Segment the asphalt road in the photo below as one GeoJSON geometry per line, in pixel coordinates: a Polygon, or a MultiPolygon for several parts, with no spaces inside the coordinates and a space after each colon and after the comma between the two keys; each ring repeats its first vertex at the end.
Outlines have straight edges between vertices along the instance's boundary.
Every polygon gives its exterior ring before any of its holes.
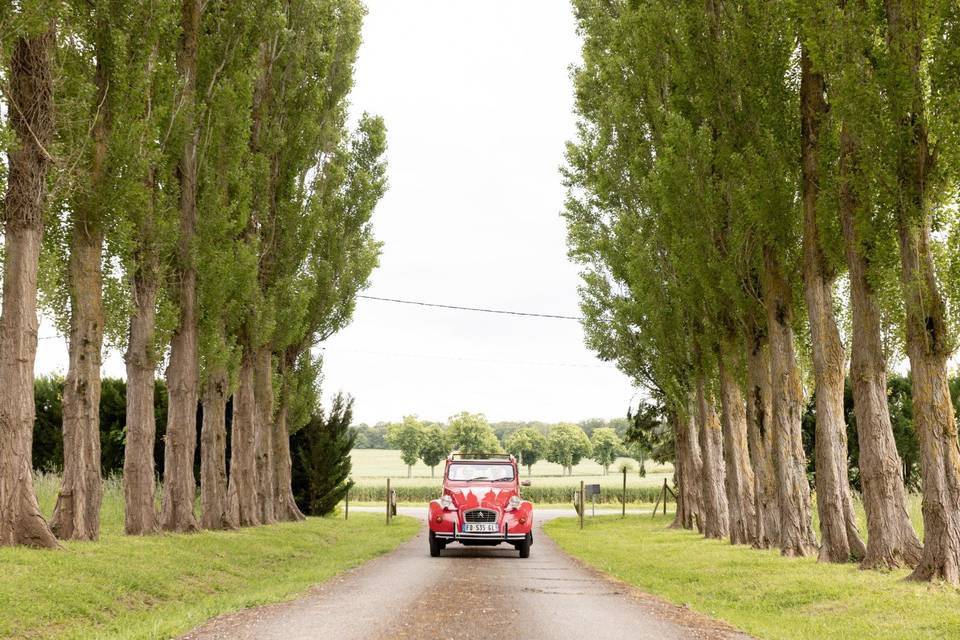
{"type": "MultiPolygon", "coordinates": [[[[299,600],[247,610],[215,619],[183,637],[190,640],[314,640],[445,639],[512,638],[559,639],[567,638],[661,640],[741,640],[746,636],[684,608],[668,604],[582,566],[561,551],[537,526],[530,558],[521,560],[513,547],[465,547],[453,543],[436,558],[429,557],[425,528],[412,540],[386,556],[382,556],[317,587],[299,600]]],[[[538,510],[538,522],[569,513],[561,510],[538,510]]],[[[423,518],[426,509],[400,509],[401,513],[423,518]]]]}

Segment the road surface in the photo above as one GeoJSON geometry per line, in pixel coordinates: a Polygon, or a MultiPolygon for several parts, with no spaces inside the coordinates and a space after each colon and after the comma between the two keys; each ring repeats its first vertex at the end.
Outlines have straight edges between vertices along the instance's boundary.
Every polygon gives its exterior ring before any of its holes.
{"type": "MultiPolygon", "coordinates": [[[[425,526],[415,538],[389,553],[312,589],[305,597],[286,603],[250,609],[216,618],[185,636],[182,640],[282,640],[479,639],[510,638],[559,639],[569,638],[659,640],[741,640],[749,637],[683,608],[670,605],[584,567],[562,552],[540,529],[544,520],[571,513],[560,510],[540,510],[530,559],[520,560],[512,547],[465,547],[453,543],[437,558],[429,558],[425,526]]],[[[426,509],[400,508],[401,513],[423,518],[426,509]]]]}

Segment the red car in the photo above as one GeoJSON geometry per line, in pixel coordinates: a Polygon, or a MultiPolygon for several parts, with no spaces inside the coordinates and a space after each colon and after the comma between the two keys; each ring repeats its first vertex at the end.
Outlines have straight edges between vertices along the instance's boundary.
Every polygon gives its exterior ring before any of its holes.
{"type": "Polygon", "coordinates": [[[529,481],[520,482],[517,462],[512,455],[451,454],[445,464],[443,490],[440,499],[431,501],[428,514],[430,555],[437,558],[444,547],[453,541],[466,545],[484,545],[493,546],[505,543],[513,545],[519,552],[520,558],[529,558],[532,542],[533,508],[531,503],[520,498],[520,486],[529,486],[529,481]]]}

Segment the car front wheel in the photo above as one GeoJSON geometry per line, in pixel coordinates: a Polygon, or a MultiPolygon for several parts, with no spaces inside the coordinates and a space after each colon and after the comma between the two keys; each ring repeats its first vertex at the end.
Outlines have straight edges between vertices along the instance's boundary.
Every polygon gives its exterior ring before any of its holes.
{"type": "Polygon", "coordinates": [[[428,535],[430,552],[430,557],[440,557],[440,552],[444,545],[436,537],[433,531],[430,531],[428,535]]]}
{"type": "Polygon", "coordinates": [[[532,542],[532,534],[528,533],[525,539],[521,542],[516,545],[516,547],[519,552],[519,558],[529,558],[530,554],[530,549],[532,542]]]}

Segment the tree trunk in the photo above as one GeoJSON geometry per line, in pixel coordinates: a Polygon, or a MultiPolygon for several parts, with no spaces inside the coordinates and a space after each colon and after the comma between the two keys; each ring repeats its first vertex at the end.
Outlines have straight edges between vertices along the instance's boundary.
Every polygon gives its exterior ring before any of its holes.
{"type": "Polygon", "coordinates": [[[233,417],[232,421],[230,469],[227,498],[229,522],[233,526],[253,526],[261,524],[261,511],[257,502],[256,430],[256,406],[254,396],[254,385],[255,369],[253,355],[245,349],[241,360],[237,386],[233,399],[233,417]]]}
{"type": "Polygon", "coordinates": [[[866,554],[861,567],[871,569],[891,569],[903,566],[916,566],[922,554],[922,547],[910,520],[908,512],[902,461],[897,451],[887,401],[886,357],[883,350],[880,306],[877,295],[868,277],[868,264],[858,230],[858,220],[864,215],[855,184],[857,169],[857,142],[845,123],[841,130],[840,151],[840,183],[839,204],[849,276],[852,334],[850,374],[853,394],[858,437],[860,478],[868,531],[866,554]]]}
{"type": "Polygon", "coordinates": [[[725,489],[725,476],[723,460],[723,436],[721,426],[715,410],[712,398],[708,398],[704,377],[699,376],[697,380],[697,396],[699,441],[702,459],[701,477],[701,488],[703,527],[703,533],[706,537],[721,539],[727,536],[729,531],[729,513],[725,489]]]}
{"type": "Polygon", "coordinates": [[[756,547],[767,548],[779,546],[779,493],[773,460],[773,445],[770,427],[772,420],[772,396],[769,355],[764,331],[758,326],[753,326],[749,337],[750,345],[748,350],[746,418],[748,427],[748,438],[755,477],[756,523],[756,547]]]}
{"type": "Polygon", "coordinates": [[[182,0],[182,33],[177,62],[183,84],[184,124],[185,138],[183,152],[177,167],[177,174],[180,190],[180,219],[176,269],[177,279],[176,296],[180,314],[179,323],[172,337],[167,377],[168,393],[168,420],[165,445],[164,490],[160,527],[170,531],[194,531],[198,529],[194,508],[196,485],[194,473],[194,459],[196,443],[196,417],[198,401],[198,320],[196,311],[197,279],[194,251],[197,221],[197,153],[199,133],[195,123],[194,109],[201,7],[201,0],[182,0]]]}
{"type": "Polygon", "coordinates": [[[97,88],[93,112],[92,143],[87,189],[74,201],[68,273],[70,308],[69,364],[62,399],[64,450],[63,480],[51,521],[51,530],[59,539],[96,540],[99,536],[102,493],[99,416],[101,388],[100,369],[101,365],[104,318],[101,268],[103,237],[101,225],[110,125],[111,100],[108,93],[109,32],[105,30],[106,17],[98,10],[96,19],[98,36],[96,43],[97,60],[94,81],[97,88]]]}
{"type": "Polygon", "coordinates": [[[19,37],[14,43],[7,76],[8,117],[17,141],[8,155],[7,192],[4,207],[4,250],[2,310],[0,314],[0,422],[0,545],[25,545],[53,548],[59,545],[40,511],[33,486],[31,455],[35,411],[33,387],[38,325],[37,310],[37,279],[46,195],[46,176],[51,159],[46,150],[53,138],[54,122],[52,55],[55,39],[55,27],[52,22],[47,29],[35,35],[19,37]]]}
{"type": "Polygon", "coordinates": [[[931,215],[928,188],[936,160],[929,147],[925,108],[926,88],[921,74],[925,31],[922,3],[916,1],[886,0],[887,36],[893,75],[899,82],[888,91],[897,128],[893,135],[897,150],[897,177],[896,219],[901,262],[901,285],[904,302],[907,350],[911,367],[913,416],[920,443],[923,484],[924,545],[922,557],[911,577],[920,580],[941,579],[953,585],[960,583],[960,449],[954,412],[948,385],[947,361],[951,353],[951,337],[930,244],[931,215]]]}
{"type": "MultiPolygon", "coordinates": [[[[754,485],[755,481],[749,455],[745,409],[745,402],[738,382],[734,379],[722,354],[719,360],[719,370],[722,412],[723,454],[725,465],[725,486],[729,513],[730,539],[732,544],[754,544],[756,539],[756,525],[754,485]]],[[[724,349],[725,353],[731,353],[729,349],[724,349]]]]}
{"type": "Polygon", "coordinates": [[[674,427],[676,459],[676,470],[678,489],[678,504],[674,526],[689,529],[697,528],[702,531],[700,512],[701,494],[699,481],[701,464],[696,423],[691,411],[672,411],[670,417],[674,427]]]}
{"type": "Polygon", "coordinates": [[[780,520],[780,547],[783,554],[789,556],[804,556],[812,554],[816,549],[816,540],[812,530],[810,510],[810,489],[806,474],[806,460],[802,445],[801,419],[803,410],[802,393],[799,370],[794,349],[794,337],[792,325],[791,293],[771,248],[764,247],[763,295],[768,318],[768,329],[771,367],[773,456],[779,494],[780,520]]]}
{"type": "Polygon", "coordinates": [[[222,529],[231,527],[227,514],[226,425],[226,407],[229,381],[225,370],[210,371],[203,395],[203,411],[201,437],[201,526],[206,529],[222,529]]]}
{"type": "Polygon", "coordinates": [[[254,395],[256,411],[255,434],[255,443],[257,474],[257,501],[261,511],[260,517],[263,524],[275,522],[274,469],[273,455],[274,447],[274,408],[272,352],[267,348],[260,348],[256,354],[255,365],[254,395]]]}
{"type": "Polygon", "coordinates": [[[848,453],[844,412],[844,351],[833,310],[833,282],[835,277],[822,250],[818,226],[817,211],[819,191],[819,140],[821,120],[827,109],[823,76],[814,70],[806,48],[801,47],[801,130],[804,291],[810,326],[815,384],[816,424],[816,489],[821,538],[818,560],[825,562],[845,562],[862,559],[866,550],[858,529],[851,496],[847,468],[848,453]]]}
{"type": "MultiPolygon", "coordinates": [[[[133,278],[133,311],[130,319],[128,343],[125,359],[127,380],[126,395],[126,422],[127,430],[124,454],[123,480],[125,505],[124,517],[125,531],[128,535],[141,535],[155,533],[159,527],[155,502],[155,475],[154,450],[156,433],[155,412],[155,374],[157,359],[154,346],[159,263],[156,249],[151,240],[155,232],[151,210],[140,229],[140,254],[133,278]]],[[[148,180],[151,191],[155,188],[152,171],[148,180]]]]}
{"type": "MultiPolygon", "coordinates": [[[[296,521],[303,520],[304,516],[295,501],[292,489],[292,462],[290,448],[290,436],[288,423],[290,400],[290,391],[287,376],[283,375],[273,438],[273,445],[275,516],[278,521],[296,521]]],[[[291,366],[289,358],[284,365],[284,375],[291,366]]]]}
{"type": "Polygon", "coordinates": [[[99,413],[101,382],[100,376],[103,323],[101,259],[102,236],[95,229],[95,222],[88,226],[79,220],[74,228],[69,263],[71,313],[70,320],[69,365],[63,393],[63,418],[64,460],[63,479],[51,521],[51,529],[59,539],[95,540],[99,537],[102,490],[100,466],[100,446],[99,413]]]}

